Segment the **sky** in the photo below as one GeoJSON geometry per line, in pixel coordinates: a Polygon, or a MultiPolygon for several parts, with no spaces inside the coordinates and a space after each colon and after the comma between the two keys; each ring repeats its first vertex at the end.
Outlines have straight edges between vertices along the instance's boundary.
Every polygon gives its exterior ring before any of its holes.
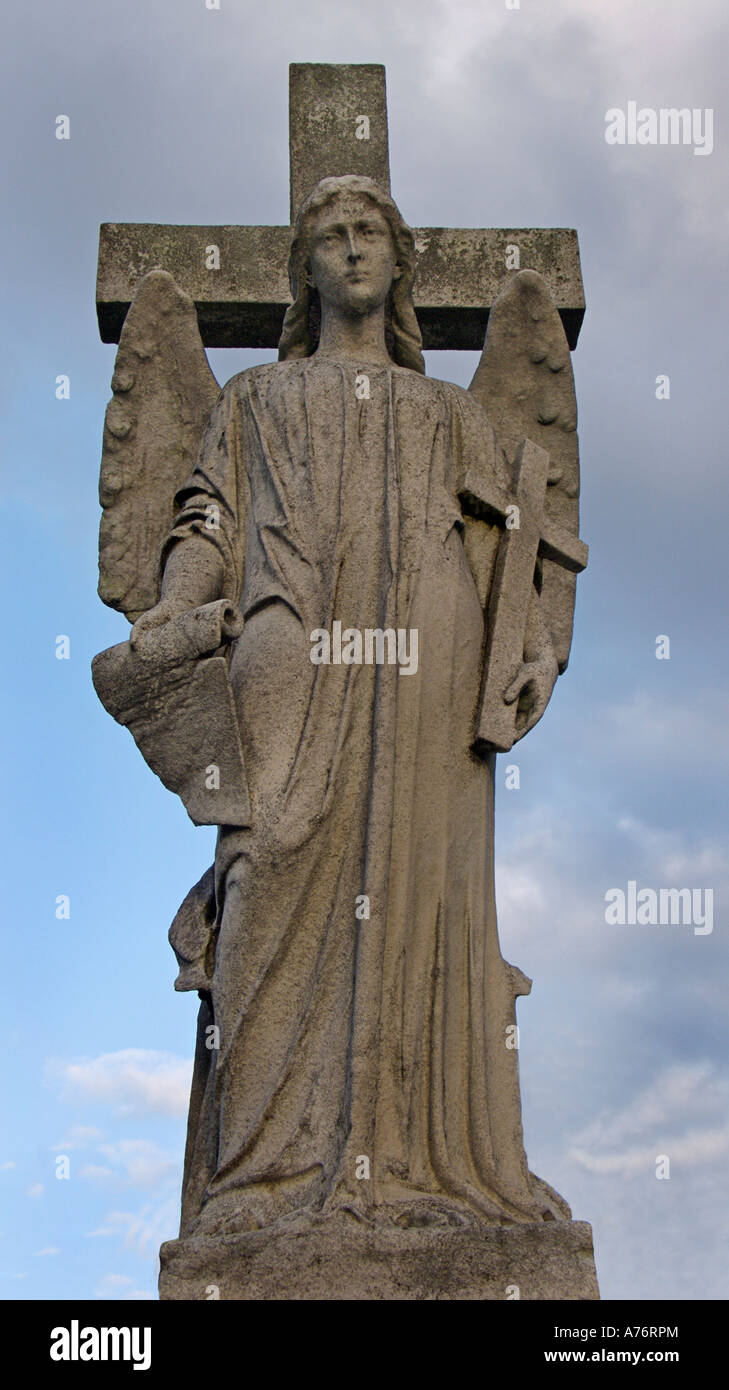
{"type": "MultiPolygon", "coordinates": [[[[288,62],[384,62],[387,70],[392,192],[411,226],[576,227],[588,310],[574,357],[583,477],[581,529],[591,560],[579,582],[572,660],[541,723],[497,768],[497,894],[503,954],[535,980],[531,997],[519,1001],[522,1100],[528,1161],[593,1227],[598,1275],[604,1298],[705,1300],[729,1297],[727,1167],[729,1153],[727,775],[729,767],[726,591],[728,182],[722,99],[729,57],[724,0],[524,0],[515,8],[499,0],[270,0],[221,0],[218,11],[197,0],[42,0],[6,9],[0,50],[5,208],[2,230],[2,507],[6,651],[1,720],[8,768],[2,827],[6,1038],[0,1166],[0,1298],[155,1299],[158,1246],[175,1236],[197,997],[173,993],[176,966],[165,936],[180,901],[214,856],[214,830],[196,829],[97,701],[90,681],[91,656],[127,636],[129,624],[97,599],[98,459],[115,349],[99,341],[93,297],[100,222],[284,223],[288,207],[288,62]],[[681,106],[713,113],[713,146],[607,143],[607,111],[681,106]],[[687,887],[714,906],[709,924],[622,925],[606,919],[606,892],[687,887]],[[71,139],[55,139],[57,114],[70,115],[71,139]],[[520,788],[506,789],[506,764],[518,763],[520,788]],[[59,373],[70,377],[70,399],[55,399],[59,373]],[[58,636],[69,638],[70,658],[56,658],[58,636]],[[70,898],[70,916],[56,917],[59,896],[70,898]]],[[[467,385],[478,361],[475,353],[427,353],[428,374],[467,385]]],[[[273,354],[222,350],[208,354],[219,381],[273,354]]]]}

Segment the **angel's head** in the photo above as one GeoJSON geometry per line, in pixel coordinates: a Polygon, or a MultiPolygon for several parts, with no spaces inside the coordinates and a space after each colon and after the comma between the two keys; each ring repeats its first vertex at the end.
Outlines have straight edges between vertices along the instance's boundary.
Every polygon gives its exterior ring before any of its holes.
{"type": "Polygon", "coordinates": [[[321,319],[320,291],[347,311],[363,311],[385,302],[385,339],[390,358],[399,365],[424,373],[420,332],[412,300],[412,287],[415,270],[415,240],[392,199],[370,178],[352,175],[322,179],[301,205],[296,221],[289,260],[289,278],[293,302],[285,316],[279,347],[279,360],[310,356],[318,347],[321,319]],[[358,228],[359,245],[363,248],[356,267],[343,272],[345,243],[350,225],[358,228]]]}

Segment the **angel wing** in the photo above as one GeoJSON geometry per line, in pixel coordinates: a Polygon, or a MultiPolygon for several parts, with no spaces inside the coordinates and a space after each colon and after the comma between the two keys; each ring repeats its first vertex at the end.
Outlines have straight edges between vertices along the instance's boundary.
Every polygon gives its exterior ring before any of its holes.
{"type": "MultiPolygon", "coordinates": [[[[519,444],[526,438],[549,452],[550,459],[545,507],[547,518],[577,537],[579,521],[579,464],[576,397],[569,349],[562,324],[543,277],[531,270],[518,271],[497,298],[491,310],[483,352],[470,387],[488,414],[511,472],[519,444]]],[[[572,634],[576,575],[545,557],[542,561],[541,603],[550,628],[560,671],[567,666],[572,634]]]]}
{"type": "Polygon", "coordinates": [[[206,421],[220,389],[207,360],[200,336],[193,301],[180,290],[170,273],[154,269],[141,280],[121,333],[112,382],[113,395],[105,415],[100,482],[100,502],[103,509],[99,537],[99,595],[108,606],[124,612],[131,623],[158,602],[160,584],[159,563],[162,544],[172,525],[174,496],[192,470],[206,421]]]}

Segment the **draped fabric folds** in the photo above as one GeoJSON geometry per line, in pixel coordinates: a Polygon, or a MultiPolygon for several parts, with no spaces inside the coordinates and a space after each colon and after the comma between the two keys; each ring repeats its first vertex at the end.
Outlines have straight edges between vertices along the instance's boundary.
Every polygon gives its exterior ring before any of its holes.
{"type": "Polygon", "coordinates": [[[487,1221],[530,1221],[569,1214],[560,1198],[528,1171],[523,1145],[516,1050],[513,1043],[514,999],[529,983],[501,958],[494,895],[493,759],[471,752],[484,646],[484,614],[466,554],[457,485],[468,467],[493,476],[498,461],[487,416],[465,390],[392,366],[313,358],[244,371],[225,388],[211,417],[197,467],[178,499],[180,510],[166,550],[196,532],[217,546],[223,560],[225,596],[239,603],[250,628],[235,642],[229,671],[244,737],[267,687],[252,641],[273,653],[278,633],[291,634],[302,659],[281,652],[292,673],[287,718],[296,723],[294,748],[279,778],[267,781],[248,768],[255,814],[250,829],[220,828],[215,864],[216,940],[209,994],[204,994],[191,1107],[183,1201],[183,1231],[254,1228],[288,1215],[350,1207],[367,1219],[456,1219],[465,1212],[487,1221]],[[417,630],[417,670],[405,671],[396,663],[311,664],[310,633],[341,630],[417,630]],[[205,1043],[214,1024],[219,1046],[205,1043]]]}

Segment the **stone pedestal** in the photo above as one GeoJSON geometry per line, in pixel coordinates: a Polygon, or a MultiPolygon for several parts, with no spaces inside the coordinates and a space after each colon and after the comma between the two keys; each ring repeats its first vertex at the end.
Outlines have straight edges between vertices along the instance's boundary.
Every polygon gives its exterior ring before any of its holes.
{"type": "Polygon", "coordinates": [[[420,1227],[400,1228],[363,1225],[344,1212],[312,1222],[236,1235],[169,1241],[162,1246],[159,1291],[162,1300],[342,1300],[577,1300],[599,1300],[590,1224],[585,1222],[563,1221],[505,1226],[420,1227]]]}

